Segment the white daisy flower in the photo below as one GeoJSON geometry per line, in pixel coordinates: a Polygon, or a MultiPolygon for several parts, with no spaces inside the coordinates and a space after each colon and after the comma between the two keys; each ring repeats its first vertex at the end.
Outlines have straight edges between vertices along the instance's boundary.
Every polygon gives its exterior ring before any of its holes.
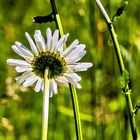
{"type": "Polygon", "coordinates": [[[58,93],[57,85],[58,83],[62,83],[64,85],[68,85],[69,82],[77,88],[81,88],[81,86],[78,82],[82,79],[75,72],[81,71],[85,71],[90,67],[92,66],[92,63],[80,62],[81,63],[77,62],[86,54],[86,51],[84,50],[86,46],[83,44],[79,44],[79,40],[75,40],[65,49],[64,50],[64,45],[66,42],[69,35],[70,34],[63,35],[59,40],[59,32],[57,29],[52,36],[52,32],[50,28],[49,27],[46,31],[46,33],[47,39],[45,40],[42,35],[40,30],[36,30],[34,34],[34,42],[31,38],[30,36],[26,31],[25,35],[30,45],[31,49],[32,50],[30,50],[24,46],[24,45],[19,42],[15,42],[15,43],[12,47],[15,53],[19,55],[24,58],[24,60],[16,59],[8,59],[7,62],[10,65],[15,66],[16,71],[21,74],[20,76],[15,78],[17,82],[17,84],[23,84],[24,88],[32,85],[35,84],[35,89],[34,87],[35,92],[39,92],[40,90],[44,90],[44,74],[46,67],[49,69],[49,85],[50,97],[54,94],[58,93]]]}

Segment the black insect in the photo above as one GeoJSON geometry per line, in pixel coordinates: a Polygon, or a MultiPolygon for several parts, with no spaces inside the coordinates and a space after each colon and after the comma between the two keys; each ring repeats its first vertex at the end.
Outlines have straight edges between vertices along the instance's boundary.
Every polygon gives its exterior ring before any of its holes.
{"type": "Polygon", "coordinates": [[[44,16],[39,16],[33,17],[33,22],[41,24],[42,23],[50,22],[54,21],[53,15],[51,13],[50,15],[44,16]]]}

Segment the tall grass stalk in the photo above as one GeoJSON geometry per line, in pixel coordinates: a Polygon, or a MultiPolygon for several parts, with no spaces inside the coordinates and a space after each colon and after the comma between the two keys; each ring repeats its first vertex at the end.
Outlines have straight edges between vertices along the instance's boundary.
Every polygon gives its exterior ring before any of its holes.
{"type": "MultiPolygon", "coordinates": [[[[79,108],[77,96],[76,90],[74,86],[70,84],[69,85],[69,86],[71,94],[71,98],[73,106],[74,116],[75,124],[76,132],[77,140],[83,140],[82,135],[81,121],[80,118],[79,108]]],[[[60,36],[62,36],[64,34],[62,25],[60,17],[57,11],[56,5],[55,4],[55,0],[50,0],[51,6],[52,6],[52,10],[54,18],[56,25],[60,32],[60,36]]]]}
{"type": "Polygon", "coordinates": [[[75,87],[70,84],[69,85],[71,94],[72,102],[74,113],[75,122],[76,128],[77,138],[78,140],[82,140],[82,133],[81,135],[82,132],[81,127],[80,114],[79,110],[78,103],[77,95],[75,87]]]}
{"type": "MultiPolygon", "coordinates": [[[[101,0],[95,0],[95,1],[103,16],[108,26],[108,28],[110,32],[114,46],[116,55],[118,60],[120,71],[122,76],[124,69],[125,71],[125,68],[122,57],[119,45],[117,38],[117,36],[114,29],[113,25],[108,15],[101,2],[99,1],[101,0]]],[[[127,106],[129,114],[130,123],[131,129],[133,140],[136,140],[137,138],[137,133],[135,119],[134,109],[133,108],[131,96],[131,91],[128,84],[126,86],[128,92],[127,92],[124,94],[126,99],[127,106]]]]}
{"type": "Polygon", "coordinates": [[[47,140],[48,127],[48,123],[49,109],[49,83],[48,74],[49,72],[47,68],[45,69],[44,78],[44,84],[45,82],[44,89],[43,100],[43,104],[42,119],[42,133],[41,140],[47,140]]]}

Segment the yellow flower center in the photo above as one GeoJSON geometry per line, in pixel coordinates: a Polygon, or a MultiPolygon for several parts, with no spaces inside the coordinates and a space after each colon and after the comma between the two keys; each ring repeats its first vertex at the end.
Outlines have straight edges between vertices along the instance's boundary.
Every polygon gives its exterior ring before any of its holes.
{"type": "Polygon", "coordinates": [[[61,76],[66,72],[67,68],[66,62],[63,57],[61,57],[59,53],[51,52],[48,51],[44,52],[43,51],[41,52],[37,55],[34,58],[31,63],[32,64],[33,72],[37,75],[43,78],[44,76],[45,69],[48,68],[49,72],[49,78],[52,79],[50,78],[55,78],[59,76],[61,76]]]}

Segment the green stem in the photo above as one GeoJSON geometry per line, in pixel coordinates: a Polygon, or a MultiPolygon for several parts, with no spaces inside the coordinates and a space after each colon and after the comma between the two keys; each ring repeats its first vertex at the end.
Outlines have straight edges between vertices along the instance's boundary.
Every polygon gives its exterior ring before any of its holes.
{"type": "Polygon", "coordinates": [[[52,7],[52,11],[56,25],[56,27],[59,29],[60,33],[60,37],[61,36],[64,34],[61,20],[59,15],[55,4],[55,0],[50,0],[51,5],[52,7]]]}
{"type": "Polygon", "coordinates": [[[76,128],[77,138],[78,140],[82,140],[83,139],[81,134],[82,134],[81,126],[80,115],[78,103],[77,95],[75,87],[70,84],[69,84],[71,95],[73,107],[74,113],[75,123],[77,130],[76,128]]]}
{"type": "MultiPolygon", "coordinates": [[[[109,29],[111,35],[115,50],[118,61],[121,74],[121,76],[125,68],[122,57],[119,45],[117,38],[117,36],[114,29],[113,25],[109,17],[102,4],[100,1],[101,0],[95,0],[96,3],[102,14],[105,19],[109,29]]],[[[132,103],[131,94],[127,94],[126,92],[125,96],[128,109],[129,113],[129,116],[131,129],[133,140],[136,140],[137,138],[137,133],[135,119],[134,111],[132,103]]],[[[130,89],[128,84],[127,87],[128,91],[130,89]]]]}
{"type": "Polygon", "coordinates": [[[47,135],[48,127],[48,123],[49,109],[49,83],[48,74],[48,70],[46,67],[44,75],[44,89],[43,100],[43,104],[42,119],[42,136],[41,140],[47,140],[47,135]]]}
{"type": "MultiPolygon", "coordinates": [[[[77,140],[83,140],[82,135],[81,123],[79,109],[78,103],[76,90],[74,86],[70,84],[69,85],[70,90],[71,94],[71,97],[73,106],[74,116],[75,122],[76,132],[77,140]]],[[[61,20],[59,15],[57,11],[56,5],[55,4],[55,0],[50,0],[52,8],[53,14],[55,21],[56,25],[60,32],[60,36],[62,36],[64,34],[61,20]]],[[[66,44],[65,47],[66,49],[66,44]]]]}

